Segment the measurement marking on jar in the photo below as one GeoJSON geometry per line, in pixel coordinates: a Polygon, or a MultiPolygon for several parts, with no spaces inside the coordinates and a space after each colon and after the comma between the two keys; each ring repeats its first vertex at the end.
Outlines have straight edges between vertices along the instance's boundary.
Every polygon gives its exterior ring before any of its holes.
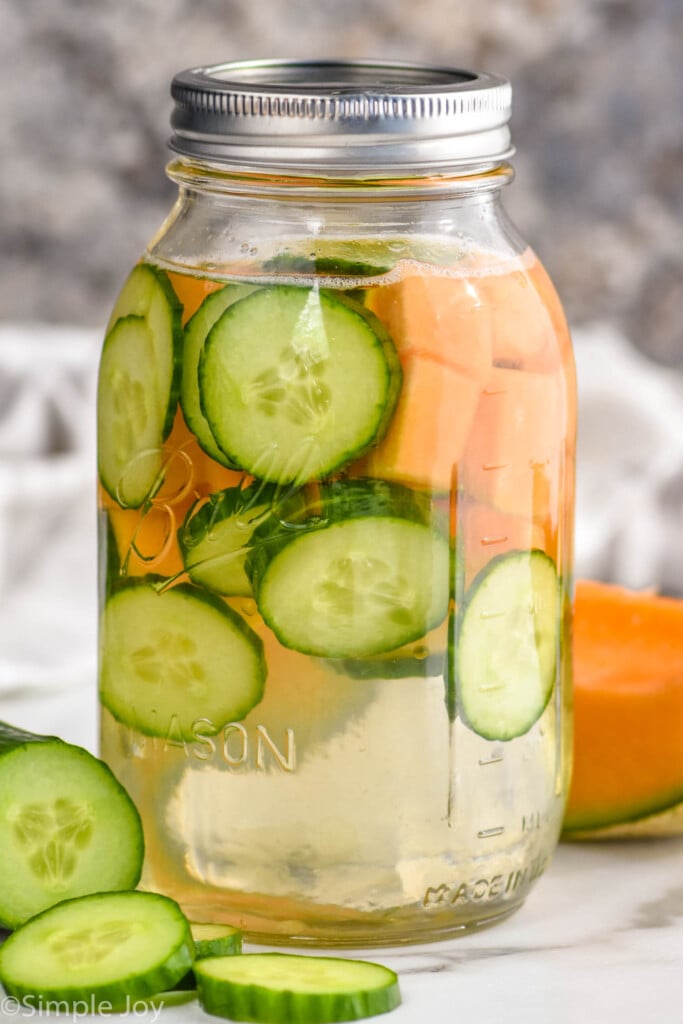
{"type": "Polygon", "coordinates": [[[482,611],[480,614],[480,619],[485,620],[503,617],[507,614],[505,610],[500,610],[496,611],[482,611]]]}
{"type": "Polygon", "coordinates": [[[507,393],[507,389],[503,388],[499,389],[493,389],[485,388],[481,394],[485,397],[489,397],[503,395],[507,393]]]}
{"type": "Polygon", "coordinates": [[[478,761],[479,766],[485,766],[502,762],[503,758],[502,752],[501,754],[494,754],[487,758],[480,758],[478,761]]]}
{"type": "Polygon", "coordinates": [[[505,830],[504,826],[499,826],[486,829],[484,829],[477,832],[477,838],[483,839],[488,838],[499,836],[503,834],[505,830]]]}
{"type": "Polygon", "coordinates": [[[484,546],[490,546],[499,544],[504,543],[508,541],[508,536],[506,535],[496,537],[482,537],[479,542],[484,546]]]}
{"type": "Polygon", "coordinates": [[[482,470],[486,472],[501,470],[509,468],[509,464],[488,464],[484,463],[482,466],[482,470]]]}

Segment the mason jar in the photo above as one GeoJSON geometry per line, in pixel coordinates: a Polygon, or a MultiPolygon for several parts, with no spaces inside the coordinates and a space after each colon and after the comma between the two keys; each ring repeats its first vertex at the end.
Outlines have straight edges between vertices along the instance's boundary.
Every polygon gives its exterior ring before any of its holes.
{"type": "Polygon", "coordinates": [[[570,339],[560,304],[546,272],[501,208],[502,187],[511,180],[510,84],[488,73],[382,62],[248,61],[189,70],[174,77],[170,177],[179,187],[177,202],[118,295],[103,345],[98,394],[101,598],[100,688],[102,754],[132,796],[145,822],[146,857],[142,886],[173,896],[192,919],[234,923],[257,941],[348,947],[434,940],[501,919],[518,907],[547,865],[561,828],[570,761],[570,661],[575,384],[570,339]]]}

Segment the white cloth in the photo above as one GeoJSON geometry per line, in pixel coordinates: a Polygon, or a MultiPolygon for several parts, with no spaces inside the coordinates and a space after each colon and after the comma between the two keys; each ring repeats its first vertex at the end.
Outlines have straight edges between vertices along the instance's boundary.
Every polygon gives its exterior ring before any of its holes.
{"type": "MultiPolygon", "coordinates": [[[[10,323],[0,327],[0,693],[4,709],[22,694],[94,686],[96,659],[95,379],[102,331],[10,323]]],[[[683,593],[683,547],[680,538],[683,515],[683,377],[649,363],[608,326],[598,325],[575,332],[580,400],[577,505],[577,575],[616,580],[635,587],[652,586],[683,593]]]]}
{"type": "Polygon", "coordinates": [[[0,694],[92,685],[95,673],[96,643],[95,390],[96,368],[102,331],[24,324],[0,326],[0,694]]]}
{"type": "Polygon", "coordinates": [[[574,333],[579,391],[579,437],[577,457],[576,574],[618,582],[634,588],[652,588],[683,596],[683,375],[649,362],[609,325],[598,324],[574,333]]]}

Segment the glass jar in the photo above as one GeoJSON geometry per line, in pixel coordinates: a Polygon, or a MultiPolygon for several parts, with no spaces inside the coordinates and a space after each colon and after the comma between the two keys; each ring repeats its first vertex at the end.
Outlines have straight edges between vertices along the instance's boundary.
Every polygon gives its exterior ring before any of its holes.
{"type": "Polygon", "coordinates": [[[510,179],[509,84],[488,74],[386,63],[257,61],[198,69],[175,77],[171,177],[180,186],[176,205],[118,297],[105,340],[99,380],[102,753],[138,805],[147,834],[144,886],[174,896],[193,919],[233,922],[259,941],[344,947],[433,940],[503,918],[519,906],[548,863],[561,827],[570,760],[570,651],[575,385],[569,334],[560,305],[544,269],[503,213],[499,193],[510,179]]]}

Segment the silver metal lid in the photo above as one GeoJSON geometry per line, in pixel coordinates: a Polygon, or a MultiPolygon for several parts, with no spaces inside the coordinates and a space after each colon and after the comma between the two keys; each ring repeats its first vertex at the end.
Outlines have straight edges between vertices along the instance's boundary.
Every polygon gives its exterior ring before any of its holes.
{"type": "Polygon", "coordinates": [[[185,156],[254,171],[365,178],[446,173],[457,168],[491,167],[501,163],[512,154],[509,129],[511,86],[504,78],[460,69],[383,61],[341,61],[255,60],[222,64],[188,70],[175,75],[171,89],[173,101],[171,149],[185,156]]]}

